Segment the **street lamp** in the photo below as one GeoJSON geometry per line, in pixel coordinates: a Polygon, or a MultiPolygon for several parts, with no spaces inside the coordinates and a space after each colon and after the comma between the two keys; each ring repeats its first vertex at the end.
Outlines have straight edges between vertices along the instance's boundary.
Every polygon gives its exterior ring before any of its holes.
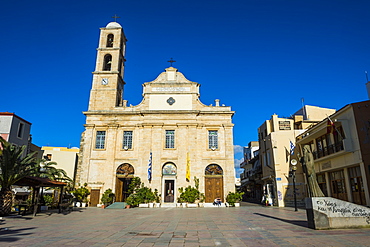
{"type": "Polygon", "coordinates": [[[292,168],[291,166],[292,171],[293,185],[293,191],[294,201],[295,211],[298,211],[297,208],[296,190],[296,185],[295,187],[296,181],[296,173],[295,175],[297,168],[297,161],[296,159],[292,159],[291,162],[292,168]]]}

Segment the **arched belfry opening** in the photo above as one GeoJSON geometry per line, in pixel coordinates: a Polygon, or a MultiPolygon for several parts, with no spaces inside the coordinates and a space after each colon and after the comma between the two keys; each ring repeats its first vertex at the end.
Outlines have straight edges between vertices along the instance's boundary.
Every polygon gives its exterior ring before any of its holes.
{"type": "Polygon", "coordinates": [[[106,47],[113,47],[114,39],[114,35],[113,34],[109,34],[107,37],[106,47]]]}
{"type": "Polygon", "coordinates": [[[117,168],[116,173],[116,185],[115,190],[116,198],[116,202],[122,202],[126,201],[126,200],[129,195],[129,185],[131,181],[134,176],[134,168],[131,164],[127,163],[123,163],[117,168]]]}
{"type": "Polygon", "coordinates": [[[217,164],[209,164],[205,169],[205,202],[209,202],[207,203],[213,202],[215,198],[220,198],[223,200],[224,196],[223,185],[223,169],[217,164]]]}
{"type": "Polygon", "coordinates": [[[162,170],[162,174],[163,186],[162,190],[163,200],[164,203],[174,203],[175,201],[175,195],[176,191],[175,186],[176,186],[175,181],[176,183],[177,168],[175,164],[171,162],[168,162],[163,165],[162,170]]]}
{"type": "Polygon", "coordinates": [[[111,69],[112,59],[112,55],[108,54],[107,53],[104,57],[104,60],[103,71],[110,71],[111,69]]]}

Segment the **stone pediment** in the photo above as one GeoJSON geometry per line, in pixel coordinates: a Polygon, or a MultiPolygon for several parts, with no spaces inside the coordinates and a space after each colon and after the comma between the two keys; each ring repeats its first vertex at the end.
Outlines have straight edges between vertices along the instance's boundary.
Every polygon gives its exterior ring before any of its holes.
{"type": "Polygon", "coordinates": [[[172,83],[176,84],[189,83],[196,83],[189,80],[180,72],[175,68],[174,67],[170,67],[165,69],[165,72],[163,72],[154,80],[150,82],[145,83],[145,84],[160,83],[172,83]]]}

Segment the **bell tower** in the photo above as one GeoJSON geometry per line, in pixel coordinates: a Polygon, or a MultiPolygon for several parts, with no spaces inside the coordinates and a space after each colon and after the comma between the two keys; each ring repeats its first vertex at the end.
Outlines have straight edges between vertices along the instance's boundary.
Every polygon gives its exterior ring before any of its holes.
{"type": "Polygon", "coordinates": [[[127,40],[120,24],[116,22],[111,22],[104,28],[100,28],[100,32],[99,45],[97,49],[97,54],[95,71],[93,73],[92,88],[90,92],[90,97],[88,111],[110,110],[122,105],[124,87],[125,83],[123,79],[124,75],[125,53],[126,44],[127,40]]]}

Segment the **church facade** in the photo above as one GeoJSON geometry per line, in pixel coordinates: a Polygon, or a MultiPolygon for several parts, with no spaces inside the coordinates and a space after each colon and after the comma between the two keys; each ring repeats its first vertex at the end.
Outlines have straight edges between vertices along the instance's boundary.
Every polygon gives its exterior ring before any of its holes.
{"type": "Polygon", "coordinates": [[[234,113],[229,106],[220,105],[219,100],[215,100],[215,105],[206,105],[201,103],[199,91],[200,84],[190,81],[174,67],[167,67],[154,81],[143,83],[143,98],[140,104],[133,106],[128,104],[124,97],[124,77],[126,38],[121,25],[116,22],[111,22],[105,28],[101,28],[99,44],[97,51],[96,67],[94,72],[88,110],[84,112],[86,119],[85,129],[81,136],[80,156],[77,168],[76,182],[82,185],[86,183],[91,192],[90,197],[90,203],[92,207],[100,203],[101,196],[106,189],[112,189],[116,196],[116,201],[125,201],[128,195],[128,185],[133,177],[140,177],[142,182],[154,191],[156,188],[161,196],[161,205],[174,206],[179,195],[178,188],[183,187],[194,186],[194,177],[199,178],[199,190],[206,195],[205,202],[211,202],[219,196],[224,201],[227,194],[235,191],[235,180],[232,117],[234,113]]]}

